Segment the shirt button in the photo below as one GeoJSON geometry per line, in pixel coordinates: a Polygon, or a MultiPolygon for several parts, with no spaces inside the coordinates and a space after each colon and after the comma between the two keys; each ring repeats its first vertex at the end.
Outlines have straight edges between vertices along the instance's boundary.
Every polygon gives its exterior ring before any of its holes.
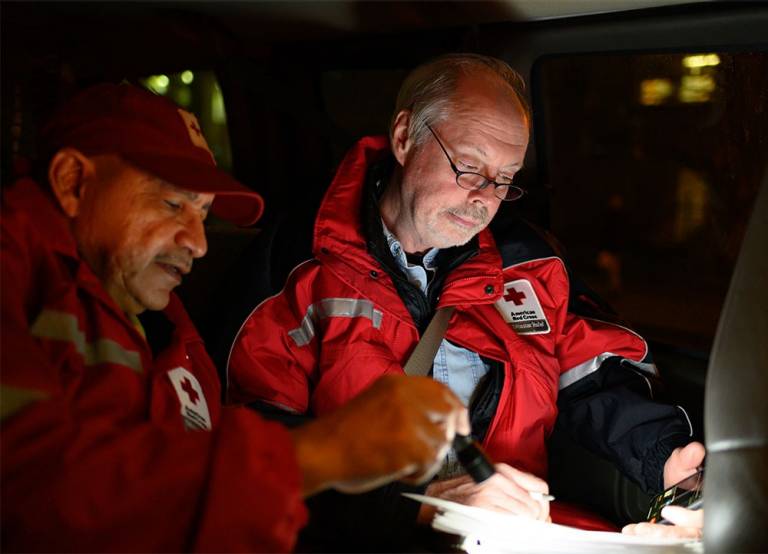
{"type": "Polygon", "coordinates": [[[489,295],[493,294],[495,290],[494,286],[492,285],[486,285],[485,289],[485,293],[489,295]]]}

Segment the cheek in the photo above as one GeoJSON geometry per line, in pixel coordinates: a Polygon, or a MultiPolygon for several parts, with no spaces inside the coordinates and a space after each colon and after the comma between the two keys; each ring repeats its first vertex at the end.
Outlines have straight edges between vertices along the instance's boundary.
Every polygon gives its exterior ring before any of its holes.
{"type": "Polygon", "coordinates": [[[487,206],[489,218],[489,221],[493,219],[498,211],[502,202],[501,200],[496,199],[493,201],[488,203],[487,206]]]}
{"type": "Polygon", "coordinates": [[[122,275],[124,280],[130,279],[147,266],[146,259],[145,250],[141,248],[140,243],[131,236],[116,245],[112,253],[111,260],[111,265],[114,272],[122,275]]]}
{"type": "Polygon", "coordinates": [[[124,230],[121,241],[116,246],[113,258],[115,265],[127,276],[138,273],[147,268],[158,254],[162,251],[164,243],[162,239],[162,234],[151,228],[147,229],[145,226],[128,225],[124,230]]]}
{"type": "Polygon", "coordinates": [[[414,219],[419,222],[430,223],[434,222],[439,212],[445,208],[445,197],[435,190],[431,189],[428,190],[422,189],[414,195],[413,207],[414,209],[414,219]]]}

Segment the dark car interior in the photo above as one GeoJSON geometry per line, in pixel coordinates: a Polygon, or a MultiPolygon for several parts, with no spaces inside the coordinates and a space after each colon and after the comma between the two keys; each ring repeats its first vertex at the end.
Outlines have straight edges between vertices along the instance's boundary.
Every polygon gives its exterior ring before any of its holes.
{"type": "MultiPolygon", "coordinates": [[[[35,136],[41,122],[61,99],[90,83],[126,80],[152,89],[196,113],[220,165],[266,198],[266,215],[254,228],[240,229],[213,218],[207,223],[209,250],[179,291],[219,368],[225,367],[231,341],[245,317],[260,301],[279,291],[292,267],[310,256],[314,214],[344,152],[362,135],[386,134],[398,86],[410,68],[445,52],[472,51],[503,58],[525,78],[534,115],[533,134],[520,184],[529,194],[498,213],[494,226],[519,216],[552,234],[575,272],[647,340],[666,386],[664,395],[687,410],[696,439],[708,441],[711,487],[723,501],[706,516],[708,549],[738,544],[745,550],[765,539],[764,528],[740,534],[741,543],[733,543],[724,520],[765,521],[768,511],[766,472],[768,341],[766,226],[768,127],[768,7],[757,2],[546,2],[506,0],[471,2],[11,2],[0,3],[2,23],[2,187],[36,168],[35,136]]],[[[556,497],[587,505],[618,525],[645,519],[650,497],[611,466],[556,432],[550,444],[550,487],[556,497]]]]}

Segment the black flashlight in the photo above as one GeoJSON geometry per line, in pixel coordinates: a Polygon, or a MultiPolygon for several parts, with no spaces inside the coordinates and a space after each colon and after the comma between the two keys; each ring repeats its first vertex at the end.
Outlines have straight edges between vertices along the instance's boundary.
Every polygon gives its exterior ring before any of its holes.
{"type": "Polygon", "coordinates": [[[495,473],[495,469],[480,445],[472,436],[456,434],[453,440],[453,447],[457,455],[458,460],[464,469],[472,478],[477,483],[481,483],[495,473]]]}

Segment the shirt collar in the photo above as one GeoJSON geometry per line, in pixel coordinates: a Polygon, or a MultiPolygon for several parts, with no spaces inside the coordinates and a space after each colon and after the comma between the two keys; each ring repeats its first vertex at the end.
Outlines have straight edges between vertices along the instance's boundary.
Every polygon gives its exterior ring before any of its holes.
{"type": "MultiPolygon", "coordinates": [[[[405,253],[400,242],[394,234],[387,227],[383,220],[381,220],[382,228],[390,251],[401,270],[404,271],[413,266],[408,261],[405,253]]],[[[422,262],[423,267],[428,270],[436,270],[436,265],[435,260],[440,250],[435,247],[429,250],[423,257],[422,262]]]]}

